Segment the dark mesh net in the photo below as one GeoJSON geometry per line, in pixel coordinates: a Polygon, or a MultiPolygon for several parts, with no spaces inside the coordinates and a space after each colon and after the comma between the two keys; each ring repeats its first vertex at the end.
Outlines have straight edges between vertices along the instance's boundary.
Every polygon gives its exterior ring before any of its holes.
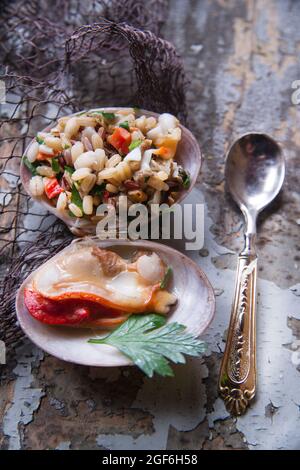
{"type": "Polygon", "coordinates": [[[0,79],[6,84],[6,104],[0,104],[1,117],[0,130],[1,156],[0,195],[0,214],[1,298],[0,303],[1,324],[0,337],[10,349],[23,336],[16,322],[14,307],[16,291],[28,273],[69,243],[71,235],[65,226],[28,197],[20,184],[19,173],[20,160],[26,146],[37,131],[54,122],[59,116],[91,107],[125,105],[137,106],[159,112],[168,111],[176,115],[184,122],[186,118],[185,98],[184,94],[185,80],[182,63],[173,46],[157,36],[166,16],[167,2],[163,0],[151,0],[147,2],[136,0],[97,0],[86,2],[75,0],[46,1],[30,0],[2,1],[1,8],[0,56],[3,67],[0,79]]]}

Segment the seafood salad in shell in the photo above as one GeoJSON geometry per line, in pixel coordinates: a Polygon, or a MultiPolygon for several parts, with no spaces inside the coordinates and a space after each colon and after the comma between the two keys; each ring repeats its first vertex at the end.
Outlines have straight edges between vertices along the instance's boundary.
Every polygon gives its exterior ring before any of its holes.
{"type": "MultiPolygon", "coordinates": [[[[190,171],[177,161],[178,146],[187,144],[187,155],[194,155],[196,161],[193,168],[198,172],[200,164],[200,152],[194,139],[187,129],[183,128],[176,117],[168,113],[158,115],[154,113],[138,111],[133,108],[113,108],[109,110],[92,110],[60,118],[54,127],[38,133],[27,149],[22,159],[21,176],[25,188],[33,198],[46,202],[50,210],[65,221],[70,226],[87,227],[86,233],[91,233],[90,225],[97,223],[103,216],[97,214],[97,208],[103,203],[113,205],[117,213],[121,205],[126,203],[126,207],[138,202],[147,205],[165,203],[171,205],[178,201],[191,185],[190,171]]],[[[193,182],[198,174],[193,174],[193,182]]]]}

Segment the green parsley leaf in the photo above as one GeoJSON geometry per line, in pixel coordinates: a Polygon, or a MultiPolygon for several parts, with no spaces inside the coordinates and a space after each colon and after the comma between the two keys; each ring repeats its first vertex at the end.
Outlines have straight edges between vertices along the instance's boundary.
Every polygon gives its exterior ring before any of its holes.
{"type": "Polygon", "coordinates": [[[44,144],[44,140],[41,138],[37,136],[36,135],[36,140],[40,145],[44,144]]]}
{"type": "Polygon", "coordinates": [[[164,278],[162,280],[160,284],[160,288],[163,289],[165,289],[167,286],[171,276],[173,272],[173,271],[171,267],[172,266],[168,266],[165,273],[164,278]]]}
{"type": "Polygon", "coordinates": [[[91,114],[89,115],[101,114],[106,121],[113,121],[116,117],[114,113],[101,111],[94,111],[88,114],[91,114]]]}
{"type": "Polygon", "coordinates": [[[148,377],[152,377],[155,372],[162,376],[175,376],[169,364],[169,360],[175,363],[185,363],[184,354],[192,356],[197,356],[205,351],[205,344],[190,334],[184,332],[185,326],[174,322],[166,324],[166,318],[158,314],[138,315],[132,314],[125,322],[104,338],[99,338],[91,339],[87,342],[95,344],[106,344],[114,346],[133,361],[148,377]]]}
{"type": "Polygon", "coordinates": [[[82,200],[78,190],[75,184],[73,183],[72,187],[71,198],[71,202],[75,204],[77,206],[82,210],[82,200]]]}
{"type": "Polygon", "coordinates": [[[24,156],[23,158],[23,162],[25,165],[34,176],[37,175],[36,166],[37,168],[38,164],[34,162],[31,162],[29,161],[27,156],[24,156]]]}
{"type": "Polygon", "coordinates": [[[100,113],[103,115],[104,119],[109,120],[107,121],[111,121],[114,120],[116,116],[115,115],[114,113],[104,112],[100,113]]]}
{"type": "Polygon", "coordinates": [[[125,121],[121,123],[120,122],[119,127],[126,129],[128,131],[130,131],[130,129],[128,121],[125,121]]]}
{"type": "Polygon", "coordinates": [[[95,185],[90,192],[90,194],[94,196],[98,196],[102,197],[103,192],[105,189],[106,183],[102,183],[101,185],[95,185]]]}
{"type": "Polygon", "coordinates": [[[52,158],[51,163],[52,170],[56,173],[60,173],[61,169],[60,167],[58,158],[52,158]]]}
{"type": "Polygon", "coordinates": [[[189,188],[190,184],[190,176],[184,169],[180,169],[179,172],[180,176],[182,177],[183,183],[182,183],[184,188],[186,189],[189,188]]]}
{"type": "Polygon", "coordinates": [[[131,143],[129,146],[129,151],[131,151],[138,147],[142,142],[142,140],[136,140],[132,142],[131,143]]]}
{"type": "Polygon", "coordinates": [[[65,165],[64,170],[68,172],[68,173],[72,175],[74,173],[75,169],[67,165],[65,165]]]}

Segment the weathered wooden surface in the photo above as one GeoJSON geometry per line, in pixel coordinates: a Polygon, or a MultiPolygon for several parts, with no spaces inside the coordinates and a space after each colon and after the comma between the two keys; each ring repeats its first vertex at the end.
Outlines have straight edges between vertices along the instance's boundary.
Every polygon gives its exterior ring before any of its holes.
{"type": "Polygon", "coordinates": [[[207,207],[204,248],[198,253],[189,253],[207,273],[217,293],[217,315],[205,338],[210,343],[207,357],[189,360],[187,365],[176,367],[176,378],[147,380],[136,368],[98,370],[67,364],[43,354],[28,342],[17,351],[17,360],[3,369],[0,390],[0,415],[4,417],[0,429],[0,444],[2,448],[46,449],[63,448],[86,449],[159,449],[300,448],[300,301],[300,285],[299,266],[300,255],[299,152],[300,140],[298,133],[300,106],[291,104],[292,82],[299,78],[300,3],[290,0],[207,1],[197,0],[171,0],[164,36],[175,43],[183,57],[191,80],[188,92],[191,128],[197,137],[205,156],[199,182],[188,201],[199,202],[204,197],[207,207]],[[239,134],[249,130],[265,130],[283,143],[287,159],[287,176],[283,194],[270,210],[262,216],[258,241],[260,254],[258,325],[258,397],[246,416],[235,420],[229,417],[221,400],[217,398],[216,386],[224,335],[228,323],[235,271],[236,251],[242,247],[242,219],[224,192],[224,154],[230,142],[239,134]]]}

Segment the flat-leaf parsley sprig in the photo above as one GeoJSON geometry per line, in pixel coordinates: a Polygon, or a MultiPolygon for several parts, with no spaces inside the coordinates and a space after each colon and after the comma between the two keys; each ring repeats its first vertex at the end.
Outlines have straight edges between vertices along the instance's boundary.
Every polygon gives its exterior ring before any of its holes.
{"type": "Polygon", "coordinates": [[[135,314],[130,316],[125,322],[104,338],[89,339],[89,343],[100,344],[107,344],[115,347],[132,360],[148,377],[152,377],[155,372],[162,376],[174,376],[173,371],[169,364],[169,360],[175,363],[185,363],[185,359],[184,355],[197,356],[204,352],[206,347],[204,342],[185,332],[186,327],[175,322],[171,323],[166,323],[166,318],[158,314],[138,315],[135,314]]]}

